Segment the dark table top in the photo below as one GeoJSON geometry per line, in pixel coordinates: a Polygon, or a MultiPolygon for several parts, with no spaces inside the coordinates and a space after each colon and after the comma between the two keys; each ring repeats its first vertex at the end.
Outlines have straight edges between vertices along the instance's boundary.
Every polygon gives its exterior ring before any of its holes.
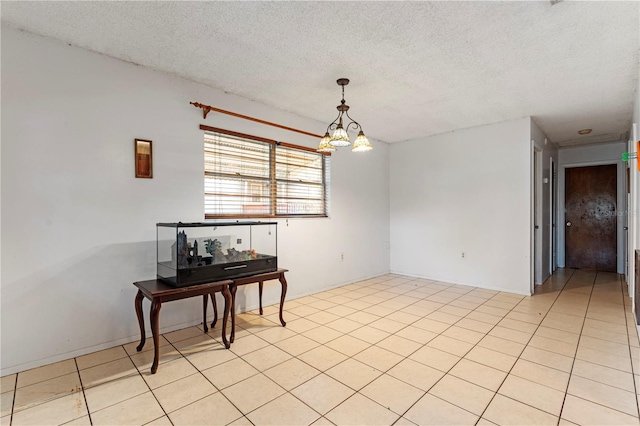
{"type": "Polygon", "coordinates": [[[158,279],[143,281],[133,283],[143,294],[149,298],[168,298],[172,300],[210,293],[217,288],[227,286],[233,282],[230,280],[224,280],[202,284],[198,284],[182,287],[173,287],[158,279]]]}

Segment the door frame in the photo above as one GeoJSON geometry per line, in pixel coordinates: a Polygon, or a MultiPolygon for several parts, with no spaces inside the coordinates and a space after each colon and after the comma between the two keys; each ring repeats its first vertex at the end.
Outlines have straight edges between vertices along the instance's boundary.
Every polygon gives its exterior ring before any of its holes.
{"type": "Polygon", "coordinates": [[[557,214],[557,179],[558,173],[556,169],[556,164],[553,157],[550,157],[549,172],[550,177],[549,180],[549,186],[550,207],[549,211],[550,217],[549,234],[550,232],[549,269],[550,267],[549,275],[552,275],[556,271],[557,267],[557,220],[556,222],[557,214]]]}
{"type": "Polygon", "coordinates": [[[565,174],[567,168],[584,167],[604,165],[616,165],[617,169],[616,178],[616,216],[617,256],[616,269],[618,274],[624,274],[624,262],[626,254],[626,247],[624,247],[624,242],[623,229],[625,220],[626,204],[626,191],[624,182],[626,178],[624,168],[626,167],[622,161],[614,160],[604,160],[600,161],[595,161],[566,164],[560,164],[558,168],[557,215],[557,263],[558,267],[565,267],[566,242],[565,235],[565,207],[566,185],[565,174]]]}
{"type": "Polygon", "coordinates": [[[542,285],[542,266],[543,261],[542,257],[543,249],[542,245],[543,241],[542,235],[543,227],[543,191],[542,187],[543,171],[543,150],[534,144],[534,213],[533,217],[534,247],[534,285],[542,285]]]}
{"type": "Polygon", "coordinates": [[[530,149],[531,156],[530,161],[530,248],[530,290],[531,294],[535,294],[535,286],[542,283],[536,281],[541,280],[542,272],[542,224],[538,223],[538,229],[535,229],[536,221],[542,222],[542,204],[543,152],[543,147],[538,144],[532,138],[530,149]]]}
{"type": "MultiPolygon", "coordinates": [[[[636,300],[640,295],[635,294],[635,281],[639,278],[635,276],[635,249],[639,247],[638,235],[640,234],[637,229],[640,224],[640,202],[639,198],[640,192],[637,188],[640,184],[639,172],[628,161],[626,165],[631,167],[629,185],[629,194],[624,198],[628,201],[625,220],[628,228],[627,237],[626,257],[628,266],[627,275],[628,292],[633,299],[634,312],[636,317],[636,324],[638,324],[638,330],[640,333],[640,323],[637,322],[640,318],[640,312],[635,312],[636,300]]],[[[627,148],[628,152],[633,152],[637,150],[636,143],[640,137],[638,133],[638,123],[632,123],[631,130],[631,138],[627,143],[627,148]]],[[[625,186],[627,184],[625,175],[625,186]]]]}

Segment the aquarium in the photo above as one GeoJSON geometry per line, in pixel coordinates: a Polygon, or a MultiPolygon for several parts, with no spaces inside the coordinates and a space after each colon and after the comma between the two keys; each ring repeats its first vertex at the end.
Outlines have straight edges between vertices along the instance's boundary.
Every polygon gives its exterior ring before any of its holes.
{"type": "Polygon", "coordinates": [[[259,273],[277,271],[277,222],[222,222],[180,223],[157,223],[157,277],[173,286],[179,287],[247,276],[259,273]]]}

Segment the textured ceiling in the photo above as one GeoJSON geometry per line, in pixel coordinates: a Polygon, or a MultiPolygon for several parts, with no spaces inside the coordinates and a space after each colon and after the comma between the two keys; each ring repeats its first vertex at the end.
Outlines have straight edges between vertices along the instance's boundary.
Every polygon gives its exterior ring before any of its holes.
{"type": "MultiPolygon", "coordinates": [[[[1,2],[1,18],[5,24],[166,72],[327,123],[334,119],[341,91],[334,81],[341,76],[352,79],[345,93],[352,117],[359,121],[368,135],[382,141],[394,142],[531,115],[552,141],[575,145],[579,128],[593,128],[593,132],[585,142],[624,137],[631,119],[634,88],[638,77],[640,15],[638,2],[505,2],[1,2]]],[[[215,99],[197,100],[216,106],[215,99]]],[[[305,129],[322,134],[325,128],[305,129]]]]}

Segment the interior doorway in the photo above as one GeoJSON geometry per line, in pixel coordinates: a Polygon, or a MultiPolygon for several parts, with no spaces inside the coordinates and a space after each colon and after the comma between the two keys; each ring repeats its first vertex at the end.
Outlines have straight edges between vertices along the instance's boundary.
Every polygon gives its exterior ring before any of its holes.
{"type": "Polygon", "coordinates": [[[565,262],[566,267],[597,269],[603,271],[617,271],[617,165],[600,165],[595,166],[566,168],[565,175],[565,262]]]}

